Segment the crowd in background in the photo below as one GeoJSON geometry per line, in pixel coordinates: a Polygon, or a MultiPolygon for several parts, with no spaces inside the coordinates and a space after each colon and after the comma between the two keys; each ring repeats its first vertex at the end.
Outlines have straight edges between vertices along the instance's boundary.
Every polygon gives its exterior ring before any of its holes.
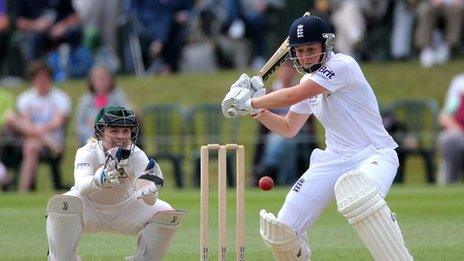
{"type": "MultiPolygon", "coordinates": [[[[280,0],[103,0],[0,0],[0,72],[3,86],[12,75],[27,80],[32,87],[19,95],[16,100],[4,89],[0,87],[0,126],[2,143],[16,135],[24,137],[17,159],[21,160],[19,189],[25,192],[35,187],[35,172],[38,162],[45,160],[50,161],[55,189],[64,189],[57,165],[63,151],[63,138],[68,124],[71,107],[68,95],[54,86],[52,82],[63,81],[71,77],[88,77],[88,91],[78,101],[76,123],[79,143],[83,144],[93,133],[93,122],[96,112],[106,105],[128,106],[129,102],[122,89],[117,86],[114,75],[119,73],[161,75],[186,71],[208,71],[226,68],[248,68],[259,69],[286,35],[288,24],[310,7],[311,12],[328,20],[336,34],[336,51],[350,54],[359,60],[378,61],[416,59],[426,68],[446,63],[451,56],[461,56],[464,48],[462,31],[464,0],[316,0],[312,1],[280,0]]],[[[450,88],[439,121],[444,130],[439,139],[439,147],[441,158],[440,170],[449,182],[459,180],[458,172],[463,169],[464,141],[464,85],[462,75],[456,77],[450,88]]],[[[265,128],[261,128],[258,146],[253,168],[256,177],[267,175],[273,176],[278,184],[289,185],[298,177],[288,177],[283,173],[296,173],[302,162],[294,152],[301,149],[298,138],[287,140],[267,133],[265,128]],[[284,158],[286,164],[272,164],[284,158]]],[[[295,73],[289,64],[280,69],[274,89],[289,87],[295,80],[295,73]]],[[[8,159],[0,157],[0,185],[10,183],[9,177],[3,174],[8,159]]],[[[314,126],[308,122],[308,133],[314,137],[314,126]]],[[[316,146],[315,142],[306,146],[311,149],[316,146]]]]}
{"type": "Polygon", "coordinates": [[[392,59],[419,59],[422,66],[427,67],[444,64],[452,54],[461,55],[464,49],[462,42],[464,0],[320,0],[306,1],[284,0],[206,0],[202,1],[186,0],[110,0],[102,1],[80,0],[0,0],[0,59],[2,76],[24,76],[24,64],[37,59],[45,59],[54,71],[54,79],[60,81],[70,77],[85,77],[93,64],[104,64],[115,73],[158,74],[194,70],[212,70],[220,68],[247,67],[260,68],[286,35],[287,24],[307,10],[328,20],[336,34],[336,51],[349,54],[361,60],[386,61],[392,59]],[[198,59],[204,61],[201,66],[194,66],[198,59]]]}

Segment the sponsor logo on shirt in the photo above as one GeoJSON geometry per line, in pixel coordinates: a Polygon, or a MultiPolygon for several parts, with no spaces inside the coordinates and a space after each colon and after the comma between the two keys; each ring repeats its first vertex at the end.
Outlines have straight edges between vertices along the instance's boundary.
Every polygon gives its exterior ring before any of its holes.
{"type": "Polygon", "coordinates": [[[89,163],[85,162],[79,162],[78,164],[77,162],[75,169],[86,167],[89,167],[90,165],[89,163]]]}
{"type": "Polygon", "coordinates": [[[335,74],[331,69],[331,68],[326,65],[322,65],[318,70],[318,74],[327,80],[333,80],[334,76],[335,78],[335,74]]]}

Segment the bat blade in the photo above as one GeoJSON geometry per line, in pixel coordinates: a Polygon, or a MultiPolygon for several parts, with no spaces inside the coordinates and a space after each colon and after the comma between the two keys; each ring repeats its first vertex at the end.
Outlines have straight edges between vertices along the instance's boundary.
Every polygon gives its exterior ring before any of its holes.
{"type": "MultiPolygon", "coordinates": [[[[258,74],[262,79],[264,82],[283,64],[289,57],[289,38],[287,37],[271,57],[266,63],[260,70],[258,74]]],[[[311,16],[310,12],[306,12],[303,16],[311,16]]]]}
{"type": "Polygon", "coordinates": [[[262,79],[265,82],[275,71],[278,68],[289,58],[288,49],[289,51],[288,39],[289,38],[287,38],[261,69],[258,74],[262,79]]]}

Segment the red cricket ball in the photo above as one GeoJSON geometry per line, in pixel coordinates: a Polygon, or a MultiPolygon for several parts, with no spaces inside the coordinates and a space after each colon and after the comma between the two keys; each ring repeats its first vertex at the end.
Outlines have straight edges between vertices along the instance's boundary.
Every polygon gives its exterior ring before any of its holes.
{"type": "Polygon", "coordinates": [[[274,182],[273,179],[268,176],[263,176],[259,181],[259,185],[260,189],[261,189],[265,191],[271,190],[274,186],[274,182]]]}

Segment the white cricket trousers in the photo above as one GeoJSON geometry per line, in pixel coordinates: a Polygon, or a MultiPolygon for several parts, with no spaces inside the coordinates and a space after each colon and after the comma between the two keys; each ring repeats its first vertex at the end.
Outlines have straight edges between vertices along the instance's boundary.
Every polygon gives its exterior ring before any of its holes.
{"type": "Polygon", "coordinates": [[[345,173],[352,170],[357,170],[364,173],[374,180],[381,195],[385,197],[389,190],[399,165],[397,155],[395,149],[383,149],[377,150],[373,146],[369,146],[359,152],[351,157],[347,157],[330,151],[317,149],[313,151],[310,160],[310,167],[293,186],[287,195],[284,203],[278,214],[278,219],[296,229],[300,235],[305,235],[307,230],[315,223],[320,214],[324,211],[328,204],[335,199],[334,186],[338,178],[345,173]]]}
{"type": "Polygon", "coordinates": [[[87,233],[106,232],[120,234],[137,236],[139,231],[148,223],[152,220],[153,216],[159,211],[172,210],[172,207],[165,201],[157,199],[155,204],[152,206],[147,205],[140,199],[138,199],[133,195],[121,202],[113,205],[100,204],[90,201],[88,197],[82,195],[76,189],[72,188],[70,191],[63,194],[78,197],[82,200],[83,206],[83,221],[84,225],[83,232],[87,233]]]}

